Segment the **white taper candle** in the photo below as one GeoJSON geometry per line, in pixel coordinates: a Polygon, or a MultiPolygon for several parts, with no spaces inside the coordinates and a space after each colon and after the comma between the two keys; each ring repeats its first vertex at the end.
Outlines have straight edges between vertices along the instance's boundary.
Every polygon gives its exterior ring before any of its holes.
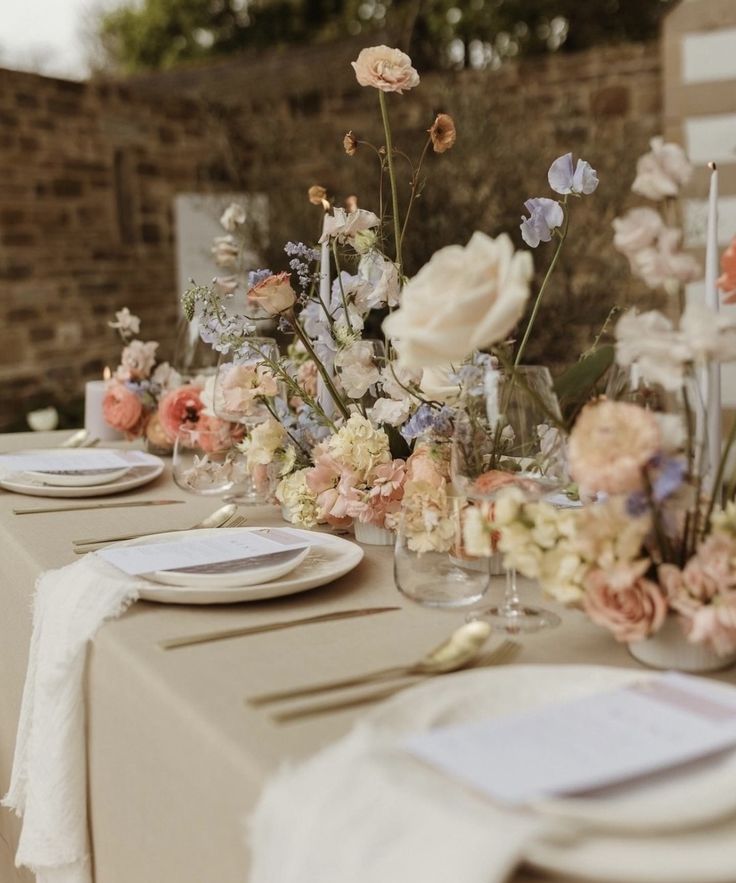
{"type": "MultiPolygon", "coordinates": [[[[711,171],[707,223],[705,271],[705,302],[716,313],[719,309],[719,297],[717,283],[719,262],[718,243],[718,173],[715,162],[710,162],[709,167],[711,171]]],[[[713,482],[720,459],[722,448],[722,419],[721,374],[720,362],[713,360],[708,367],[707,378],[707,398],[706,403],[709,467],[713,482]]],[[[720,490],[712,486],[712,492],[717,494],[720,490]]]]}

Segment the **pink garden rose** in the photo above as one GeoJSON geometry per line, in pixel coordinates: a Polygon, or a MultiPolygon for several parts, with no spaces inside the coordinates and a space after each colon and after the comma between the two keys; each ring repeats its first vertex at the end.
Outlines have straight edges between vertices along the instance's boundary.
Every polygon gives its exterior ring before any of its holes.
{"type": "Polygon", "coordinates": [[[248,291],[248,300],[253,304],[259,307],[270,315],[277,315],[284,312],[293,306],[297,298],[291,284],[291,278],[288,271],[266,277],[248,291]]]}
{"type": "Polygon", "coordinates": [[[568,451],[571,475],[584,492],[627,493],[642,489],[644,468],[662,446],[661,432],[656,418],[651,412],[631,403],[602,400],[587,405],[582,411],[571,432],[568,451]]]}
{"type": "Polygon", "coordinates": [[[159,402],[158,412],[163,429],[171,442],[175,441],[180,428],[183,424],[193,428],[197,426],[204,406],[200,397],[201,390],[193,385],[185,385],[166,393],[159,402]]]}
{"type": "Polygon", "coordinates": [[[586,577],[583,607],[592,621],[610,630],[618,641],[625,642],[641,640],[659,630],[667,613],[667,602],[661,589],[656,583],[643,577],[641,573],[650,563],[646,561],[629,565],[623,564],[606,571],[595,569],[586,577]]]}
{"type": "Polygon", "coordinates": [[[357,80],[361,86],[370,86],[385,92],[396,92],[400,94],[409,89],[416,87],[420,81],[419,75],[412,65],[410,57],[401,51],[384,45],[366,48],[360,52],[357,60],[351,63],[355,71],[357,80]]]}
{"type": "Polygon", "coordinates": [[[142,428],[144,417],[143,405],[140,398],[123,384],[114,381],[107,387],[102,406],[104,419],[109,426],[130,436],[136,436],[142,428]]]}
{"type": "Polygon", "coordinates": [[[697,552],[682,569],[670,564],[662,564],[659,569],[659,579],[665,590],[670,606],[680,614],[684,630],[690,642],[705,643],[720,655],[726,655],[736,650],[736,542],[732,536],[716,533],[709,536],[698,548],[697,552]]]}

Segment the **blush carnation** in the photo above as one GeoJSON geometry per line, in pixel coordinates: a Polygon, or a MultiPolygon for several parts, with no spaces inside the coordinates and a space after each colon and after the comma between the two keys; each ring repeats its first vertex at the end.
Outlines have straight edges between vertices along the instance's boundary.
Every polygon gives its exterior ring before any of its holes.
{"type": "Polygon", "coordinates": [[[571,475],[586,492],[629,493],[641,489],[643,484],[643,472],[646,465],[661,448],[662,442],[659,424],[652,413],[638,406],[623,402],[602,401],[585,406],[572,430],[569,443],[569,460],[571,475]]]}

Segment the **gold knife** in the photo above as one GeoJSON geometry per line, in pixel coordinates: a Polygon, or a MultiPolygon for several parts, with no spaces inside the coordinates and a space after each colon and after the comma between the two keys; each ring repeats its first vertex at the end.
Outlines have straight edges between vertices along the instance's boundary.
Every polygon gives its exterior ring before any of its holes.
{"type": "Polygon", "coordinates": [[[401,610],[402,607],[385,607],[363,608],[338,611],[290,620],[260,625],[196,634],[178,638],[165,639],[159,642],[159,646],[165,650],[232,638],[269,632],[296,626],[364,616],[401,610]]]}
{"type": "Polygon", "coordinates": [[[144,500],[111,502],[93,503],[68,506],[46,507],[13,508],[13,512],[17,515],[75,511],[131,507],[161,505],[167,505],[184,503],[184,500],[167,500],[144,500]]]}

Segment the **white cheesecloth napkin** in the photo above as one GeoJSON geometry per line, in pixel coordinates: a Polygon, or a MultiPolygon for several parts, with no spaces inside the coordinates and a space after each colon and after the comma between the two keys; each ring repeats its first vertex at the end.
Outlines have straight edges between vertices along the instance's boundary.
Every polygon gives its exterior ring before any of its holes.
{"type": "Polygon", "coordinates": [[[10,787],[2,803],[24,818],[15,865],[29,867],[36,875],[38,883],[92,883],[87,813],[86,724],[84,679],[87,645],[103,621],[119,616],[138,595],[140,583],[92,554],[78,562],[40,575],[34,599],[32,640],[21,708],[10,787]]]}
{"type": "Polygon", "coordinates": [[[502,810],[420,763],[399,747],[402,737],[365,722],[344,738],[295,769],[281,771],[265,788],[248,827],[252,860],[250,883],[420,883],[501,883],[513,873],[530,841],[555,826],[548,821],[525,813],[502,810]]]}

